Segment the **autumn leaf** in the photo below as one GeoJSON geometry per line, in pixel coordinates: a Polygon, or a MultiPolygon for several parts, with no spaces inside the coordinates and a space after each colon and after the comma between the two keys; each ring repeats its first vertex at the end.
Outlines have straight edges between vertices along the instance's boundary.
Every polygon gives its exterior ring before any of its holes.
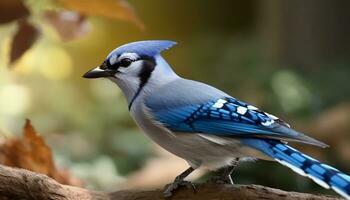
{"type": "Polygon", "coordinates": [[[129,21],[137,25],[139,28],[144,29],[144,25],[142,21],[137,17],[132,7],[124,0],[57,0],[63,7],[67,9],[76,11],[84,15],[90,15],[101,16],[113,19],[129,21]]]}
{"type": "Polygon", "coordinates": [[[7,23],[12,21],[15,20],[27,17],[29,15],[29,11],[24,5],[22,0],[1,0],[0,3],[0,23],[7,23]]]}
{"type": "Polygon", "coordinates": [[[39,35],[39,32],[37,28],[27,21],[27,19],[23,19],[18,21],[18,29],[14,36],[12,40],[10,54],[10,63],[14,62],[24,54],[34,43],[37,39],[39,35]]]}
{"type": "Polygon", "coordinates": [[[59,12],[55,11],[45,11],[44,14],[44,18],[56,31],[62,40],[63,41],[69,41],[80,37],[84,35],[89,32],[90,28],[89,24],[84,16],[82,16],[78,13],[70,11],[63,11],[59,12]]]}
{"type": "Polygon", "coordinates": [[[78,186],[82,184],[75,179],[71,177],[67,170],[58,170],[55,166],[53,161],[51,149],[47,145],[41,136],[37,134],[37,133],[31,124],[27,119],[23,131],[23,138],[16,138],[10,139],[4,142],[0,148],[0,163],[9,166],[13,167],[17,167],[40,173],[47,175],[52,178],[63,184],[76,185],[78,186]]]}

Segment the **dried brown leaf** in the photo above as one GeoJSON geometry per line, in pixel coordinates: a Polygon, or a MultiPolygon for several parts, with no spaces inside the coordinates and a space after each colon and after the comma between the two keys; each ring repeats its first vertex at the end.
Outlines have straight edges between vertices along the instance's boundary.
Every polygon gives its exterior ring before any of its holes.
{"type": "Polygon", "coordinates": [[[53,11],[45,11],[44,14],[44,18],[56,31],[62,40],[63,41],[69,41],[80,37],[86,34],[90,31],[90,28],[88,23],[84,16],[83,16],[78,13],[70,11],[63,11],[59,12],[53,11]]]}
{"type": "Polygon", "coordinates": [[[18,29],[14,36],[12,40],[11,46],[10,57],[10,63],[14,62],[19,58],[34,44],[37,39],[39,35],[39,32],[37,28],[30,23],[25,19],[18,21],[18,29]]]}
{"type": "Polygon", "coordinates": [[[16,138],[8,140],[1,146],[0,150],[0,163],[8,166],[17,167],[40,173],[45,174],[63,184],[78,185],[82,184],[71,176],[68,171],[64,170],[58,170],[55,166],[53,161],[51,149],[47,145],[41,136],[37,134],[35,130],[28,119],[26,122],[23,131],[23,138],[16,138]]]}
{"type": "Polygon", "coordinates": [[[0,23],[4,23],[11,22],[11,21],[27,17],[29,15],[29,11],[24,5],[22,0],[1,0],[0,3],[0,23]]]}
{"type": "Polygon", "coordinates": [[[76,11],[84,15],[90,15],[101,16],[113,19],[129,21],[137,25],[139,28],[144,29],[144,25],[142,21],[138,18],[133,9],[125,0],[58,0],[64,8],[76,11]]]}

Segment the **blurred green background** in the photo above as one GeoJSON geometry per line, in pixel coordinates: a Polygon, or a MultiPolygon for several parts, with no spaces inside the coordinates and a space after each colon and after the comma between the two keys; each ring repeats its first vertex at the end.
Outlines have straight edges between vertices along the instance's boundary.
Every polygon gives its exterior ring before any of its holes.
{"type": "MultiPolygon", "coordinates": [[[[136,127],[129,115],[126,103],[119,89],[107,80],[88,80],[80,78],[83,73],[102,62],[107,54],[117,46],[133,41],[149,39],[168,39],[177,41],[178,45],[162,54],[178,74],[184,77],[201,81],[222,89],[233,96],[253,104],[289,122],[293,126],[326,143],[332,148],[322,149],[306,146],[298,148],[349,173],[350,169],[350,22],[349,1],[303,1],[299,0],[275,1],[222,1],[181,0],[175,1],[153,0],[143,1],[127,0],[145,26],[145,30],[125,20],[115,20],[93,15],[86,17],[91,30],[83,36],[67,42],[62,41],[52,27],[41,16],[44,9],[57,9],[57,5],[51,1],[36,1],[26,0],[25,4],[31,12],[29,20],[40,28],[41,36],[23,56],[13,64],[9,64],[9,55],[11,40],[17,28],[14,22],[0,24],[0,132],[5,138],[20,134],[24,118],[29,118],[53,149],[56,163],[67,168],[88,187],[106,190],[135,187],[160,187],[171,180],[186,167],[186,163],[163,152],[136,127]]],[[[254,163],[242,163],[235,173],[234,182],[244,184],[260,184],[295,191],[334,194],[323,189],[311,181],[294,173],[288,169],[273,163],[258,161],[254,163]]]]}

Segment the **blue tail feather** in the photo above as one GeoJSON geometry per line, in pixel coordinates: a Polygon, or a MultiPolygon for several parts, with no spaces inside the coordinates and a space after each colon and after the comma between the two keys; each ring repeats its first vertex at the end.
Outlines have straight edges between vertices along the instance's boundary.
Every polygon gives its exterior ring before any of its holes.
{"type": "Polygon", "coordinates": [[[327,189],[332,189],[339,194],[347,199],[350,199],[350,176],[345,174],[334,168],[328,165],[321,163],[315,159],[310,157],[291,147],[280,142],[281,141],[271,140],[245,139],[243,143],[261,151],[267,155],[273,158],[280,163],[288,167],[301,175],[306,176],[310,178],[318,184],[327,189]]]}

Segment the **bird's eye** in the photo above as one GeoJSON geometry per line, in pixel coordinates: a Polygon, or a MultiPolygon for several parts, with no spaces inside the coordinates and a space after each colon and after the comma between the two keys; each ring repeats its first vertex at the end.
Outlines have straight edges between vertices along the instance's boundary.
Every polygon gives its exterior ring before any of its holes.
{"type": "Polygon", "coordinates": [[[134,61],[128,58],[125,58],[120,61],[120,66],[123,67],[127,67],[134,61]]]}

